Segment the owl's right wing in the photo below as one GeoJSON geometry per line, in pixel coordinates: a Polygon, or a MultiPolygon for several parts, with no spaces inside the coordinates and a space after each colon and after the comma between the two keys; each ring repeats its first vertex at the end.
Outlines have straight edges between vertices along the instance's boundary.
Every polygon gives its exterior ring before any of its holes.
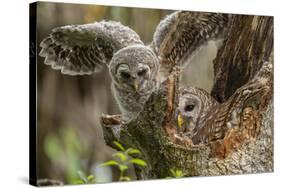
{"type": "Polygon", "coordinates": [[[103,64],[108,64],[115,52],[124,47],[135,44],[143,44],[138,35],[134,31],[118,22],[108,21],[102,21],[89,24],[79,25],[69,25],[53,29],[49,36],[42,41],[40,45],[42,49],[39,55],[46,58],[45,59],[44,63],[51,66],[54,69],[61,70],[62,73],[72,75],[80,75],[91,74],[97,70],[103,64]]]}
{"type": "Polygon", "coordinates": [[[166,67],[171,70],[176,65],[182,65],[189,60],[196,51],[203,45],[210,40],[217,39],[221,38],[228,25],[230,18],[229,14],[212,13],[196,12],[178,11],[169,15],[159,23],[154,34],[152,44],[151,42],[150,46],[158,56],[161,60],[160,63],[166,67]]]}

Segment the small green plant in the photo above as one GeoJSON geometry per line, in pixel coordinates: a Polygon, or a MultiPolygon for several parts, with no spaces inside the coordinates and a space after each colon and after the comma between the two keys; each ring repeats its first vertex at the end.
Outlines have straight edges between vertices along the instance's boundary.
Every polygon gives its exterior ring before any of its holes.
{"type": "Polygon", "coordinates": [[[86,176],[84,172],[80,171],[76,172],[78,173],[79,179],[78,179],[73,183],[79,184],[83,184],[96,183],[96,181],[94,175],[90,175],[86,176]]]}
{"type": "Polygon", "coordinates": [[[136,155],[141,153],[139,150],[131,148],[125,149],[119,142],[115,141],[113,142],[116,147],[120,149],[121,150],[117,152],[112,155],[114,159],[106,162],[100,165],[101,167],[104,166],[117,166],[120,172],[120,173],[119,181],[130,181],[131,179],[130,177],[125,175],[130,166],[134,164],[139,166],[142,167],[146,167],[146,165],[147,165],[145,161],[139,158],[133,157],[136,155]]]}
{"type": "Polygon", "coordinates": [[[171,170],[170,168],[170,172],[171,176],[166,177],[168,178],[181,178],[185,176],[185,175],[182,171],[178,169],[172,168],[171,170]]]}

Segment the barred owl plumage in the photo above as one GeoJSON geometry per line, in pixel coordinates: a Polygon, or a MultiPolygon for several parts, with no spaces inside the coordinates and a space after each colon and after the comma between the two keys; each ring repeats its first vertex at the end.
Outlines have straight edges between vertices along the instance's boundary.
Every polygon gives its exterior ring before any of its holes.
{"type": "Polygon", "coordinates": [[[136,32],[120,23],[111,21],[104,21],[81,25],[71,25],[53,29],[51,34],[40,43],[41,49],[40,56],[45,57],[45,64],[50,65],[54,69],[61,70],[62,74],[77,75],[81,75],[92,74],[100,68],[104,63],[108,66],[112,81],[112,89],[116,100],[119,105],[122,115],[123,121],[128,121],[136,116],[141,110],[148,97],[157,87],[160,81],[166,79],[166,75],[161,72],[171,72],[172,68],[177,65],[182,65],[189,60],[192,55],[204,44],[210,40],[219,38],[225,33],[224,31],[229,21],[229,16],[224,14],[206,13],[199,13],[182,11],[178,11],[168,16],[160,22],[156,29],[152,42],[147,46],[145,46],[136,32]]]}
{"type": "Polygon", "coordinates": [[[219,103],[207,92],[202,89],[193,87],[181,88],[179,94],[178,105],[175,111],[175,120],[178,126],[178,135],[184,138],[185,137],[195,145],[209,143],[224,138],[229,129],[241,128],[247,137],[254,137],[259,130],[260,110],[266,102],[268,94],[271,91],[273,75],[273,71],[272,62],[265,62],[261,68],[254,77],[254,78],[243,86],[236,90],[234,94],[224,103],[219,103]]]}
{"type": "Polygon", "coordinates": [[[220,134],[222,127],[218,119],[213,119],[214,115],[215,114],[219,113],[221,109],[221,105],[204,90],[199,88],[193,87],[189,87],[187,88],[181,88],[179,95],[178,106],[175,111],[175,118],[177,122],[178,126],[178,132],[180,136],[190,138],[194,144],[204,143],[210,139],[206,137],[213,137],[209,134],[204,132],[202,135],[202,131],[208,131],[213,132],[214,130],[220,134]],[[211,122],[215,120],[217,122],[211,122]]]}

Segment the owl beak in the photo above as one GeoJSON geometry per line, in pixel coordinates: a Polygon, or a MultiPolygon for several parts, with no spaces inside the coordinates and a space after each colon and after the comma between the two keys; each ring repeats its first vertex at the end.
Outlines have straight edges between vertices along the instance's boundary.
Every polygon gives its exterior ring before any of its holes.
{"type": "Polygon", "coordinates": [[[137,79],[136,78],[133,82],[134,87],[135,91],[138,91],[139,89],[139,83],[137,79]]]}
{"type": "Polygon", "coordinates": [[[183,116],[179,113],[177,116],[177,124],[179,128],[181,128],[185,121],[182,117],[183,116]]]}

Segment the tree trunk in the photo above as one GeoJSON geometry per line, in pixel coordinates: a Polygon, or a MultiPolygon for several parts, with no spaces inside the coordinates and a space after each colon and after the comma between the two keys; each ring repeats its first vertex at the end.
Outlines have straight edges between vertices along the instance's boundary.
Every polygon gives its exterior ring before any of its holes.
{"type": "MultiPolygon", "coordinates": [[[[125,146],[139,149],[142,153],[142,157],[147,163],[146,168],[135,168],[138,179],[147,179],[164,178],[171,175],[170,169],[179,169],[187,176],[204,176],[234,174],[266,172],[273,171],[273,85],[273,73],[272,64],[267,65],[266,61],[272,62],[273,50],[273,18],[260,16],[238,16],[233,16],[228,33],[227,37],[217,54],[214,63],[215,82],[212,92],[212,96],[222,103],[228,103],[238,99],[254,87],[263,89],[261,100],[259,106],[251,116],[258,114],[259,118],[257,123],[257,135],[250,138],[244,126],[236,130],[229,130],[223,139],[215,141],[202,145],[192,145],[178,142],[173,136],[175,132],[176,126],[172,115],[178,99],[178,73],[177,68],[173,71],[166,81],[162,83],[159,89],[153,93],[145,105],[144,110],[133,120],[127,124],[121,124],[119,116],[102,116],[101,121],[103,126],[104,136],[107,145],[117,149],[112,143],[115,139],[125,146]]],[[[250,102],[245,99],[245,106],[250,102]]]]}

